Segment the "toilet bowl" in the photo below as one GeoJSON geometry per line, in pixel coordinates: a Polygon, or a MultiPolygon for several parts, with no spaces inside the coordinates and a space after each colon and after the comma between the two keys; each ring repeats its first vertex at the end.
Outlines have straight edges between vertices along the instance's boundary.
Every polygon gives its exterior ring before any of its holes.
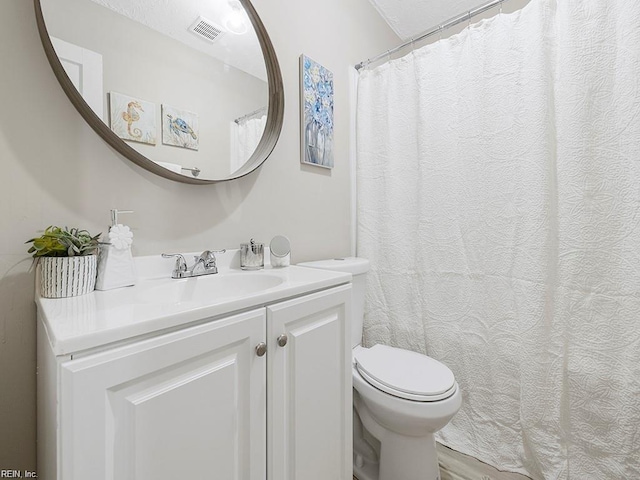
{"type": "MultiPolygon", "coordinates": [[[[359,370],[357,360],[358,353],[365,349],[357,345],[354,350],[353,379],[355,410],[365,429],[380,442],[378,469],[365,469],[356,458],[354,464],[355,475],[361,480],[440,480],[434,433],[446,425],[460,408],[462,400],[457,383],[452,379],[452,384],[443,392],[431,395],[424,395],[421,400],[417,400],[418,394],[399,389],[392,393],[387,389],[381,390],[378,383],[359,370]]],[[[430,363],[436,361],[428,357],[420,355],[430,363]]],[[[426,389],[430,388],[429,379],[424,382],[426,389]]],[[[446,368],[442,363],[436,362],[441,367],[446,368]]],[[[355,447],[355,456],[359,453],[355,447]]]]}
{"type": "Polygon", "coordinates": [[[352,293],[352,343],[353,351],[352,374],[354,393],[354,473],[359,480],[440,480],[434,434],[448,423],[460,408],[462,403],[461,394],[452,372],[441,362],[419,353],[382,345],[365,348],[361,346],[364,308],[364,279],[370,263],[365,259],[352,257],[299,264],[306,267],[345,271],[353,274],[352,293]]]}

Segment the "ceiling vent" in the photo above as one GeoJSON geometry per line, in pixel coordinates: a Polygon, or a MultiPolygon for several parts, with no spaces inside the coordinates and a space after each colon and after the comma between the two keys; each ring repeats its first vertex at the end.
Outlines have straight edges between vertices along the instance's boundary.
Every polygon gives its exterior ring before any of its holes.
{"type": "Polygon", "coordinates": [[[205,18],[201,16],[189,27],[189,31],[190,31],[200,38],[212,43],[218,40],[224,33],[224,29],[218,25],[205,18]]]}

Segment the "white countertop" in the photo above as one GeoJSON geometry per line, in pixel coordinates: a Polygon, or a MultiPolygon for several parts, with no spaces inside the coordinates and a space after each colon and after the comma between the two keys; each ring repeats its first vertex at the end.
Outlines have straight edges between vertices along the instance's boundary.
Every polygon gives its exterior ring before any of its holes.
{"type": "Polygon", "coordinates": [[[136,285],[107,291],[96,291],[82,296],[59,299],[41,298],[36,288],[36,300],[40,319],[43,323],[55,355],[65,355],[144,335],[235,312],[265,305],[310,292],[351,282],[351,274],[293,266],[281,268],[272,268],[267,264],[263,270],[245,271],[238,268],[238,251],[231,251],[219,256],[219,274],[177,280],[170,278],[174,262],[157,256],[139,257],[135,259],[139,279],[136,285]],[[248,285],[261,285],[252,291],[243,291],[244,279],[248,285]]]}

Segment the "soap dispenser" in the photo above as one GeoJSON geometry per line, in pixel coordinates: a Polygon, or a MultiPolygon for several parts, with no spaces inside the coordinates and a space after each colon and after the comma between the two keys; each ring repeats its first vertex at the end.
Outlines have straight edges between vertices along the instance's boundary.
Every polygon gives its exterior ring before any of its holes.
{"type": "Polygon", "coordinates": [[[128,226],[118,223],[118,214],[133,213],[133,211],[126,211],[111,209],[111,224],[108,234],[108,242],[101,243],[98,261],[98,270],[96,284],[96,290],[108,290],[116,288],[135,285],[136,281],[136,277],[135,268],[131,251],[131,247],[133,240],[133,234],[128,226]]]}

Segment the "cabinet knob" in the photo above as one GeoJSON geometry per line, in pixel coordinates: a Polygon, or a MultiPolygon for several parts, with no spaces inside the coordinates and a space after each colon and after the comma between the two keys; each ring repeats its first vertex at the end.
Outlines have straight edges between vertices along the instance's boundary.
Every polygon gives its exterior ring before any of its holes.
{"type": "Polygon", "coordinates": [[[286,334],[282,334],[277,338],[277,342],[280,347],[284,347],[287,344],[288,338],[286,334]]]}
{"type": "Polygon", "coordinates": [[[258,357],[260,357],[264,356],[267,350],[266,344],[263,341],[256,346],[256,353],[258,357]]]}

